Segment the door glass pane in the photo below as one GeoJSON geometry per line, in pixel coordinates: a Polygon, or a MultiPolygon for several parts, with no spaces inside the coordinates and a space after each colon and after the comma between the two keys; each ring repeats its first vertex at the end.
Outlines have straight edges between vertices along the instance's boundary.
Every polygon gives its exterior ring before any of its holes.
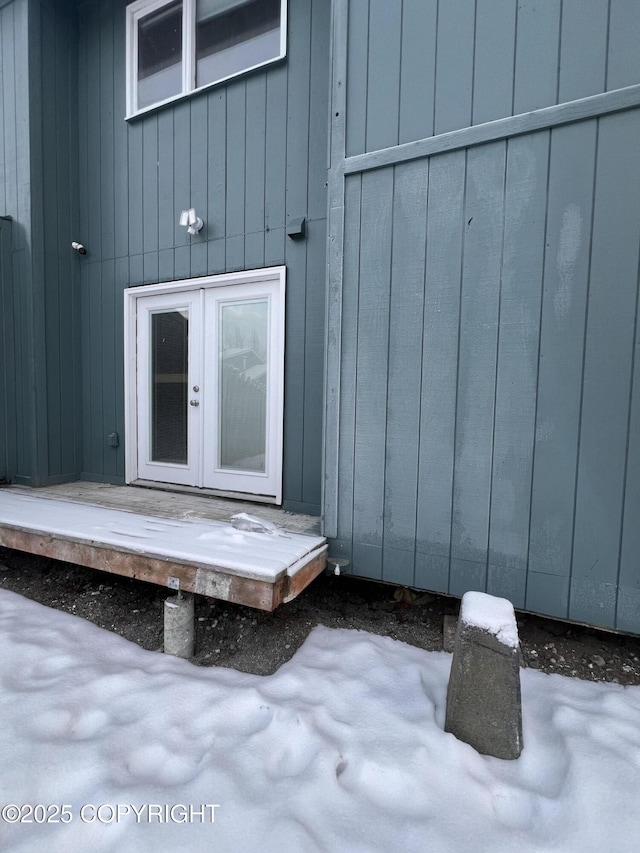
{"type": "Polygon", "coordinates": [[[187,464],[188,456],[187,424],[188,406],[188,309],[151,312],[151,461],[179,464],[187,464]]]}
{"type": "Polygon", "coordinates": [[[280,30],[281,0],[197,0],[196,11],[196,62],[197,86],[202,86],[242,72],[255,66],[280,57],[280,30]]]}
{"type": "Polygon", "coordinates": [[[266,454],[266,407],[268,380],[268,298],[221,303],[219,317],[219,376],[218,391],[219,429],[218,464],[220,468],[264,473],[266,454]]]}
{"type": "Polygon", "coordinates": [[[182,93],[182,1],[178,0],[144,17],[138,22],[138,108],[144,108],[167,98],[182,93]]]}

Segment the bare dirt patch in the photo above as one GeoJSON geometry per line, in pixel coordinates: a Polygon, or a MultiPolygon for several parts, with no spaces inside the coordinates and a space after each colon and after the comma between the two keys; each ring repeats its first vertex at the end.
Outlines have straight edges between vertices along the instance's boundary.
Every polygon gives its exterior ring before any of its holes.
{"type": "MultiPolygon", "coordinates": [[[[359,629],[390,637],[427,650],[443,650],[443,617],[457,614],[458,600],[445,596],[425,594],[346,576],[322,575],[295,600],[270,614],[197,596],[195,603],[196,629],[196,652],[192,662],[205,666],[223,666],[257,674],[270,674],[294,654],[314,626],[359,629]]],[[[51,607],[79,616],[118,634],[148,650],[161,651],[163,642],[163,606],[169,591],[147,583],[5,549],[0,549],[0,586],[51,607]]],[[[525,614],[517,614],[523,666],[593,681],[617,682],[624,685],[640,684],[640,637],[621,635],[525,614]]]]}

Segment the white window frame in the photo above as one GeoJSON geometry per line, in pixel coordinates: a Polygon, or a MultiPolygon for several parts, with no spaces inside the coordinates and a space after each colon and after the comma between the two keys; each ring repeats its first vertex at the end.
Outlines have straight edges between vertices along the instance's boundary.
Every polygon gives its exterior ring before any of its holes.
{"type": "Polygon", "coordinates": [[[138,21],[149,14],[170,4],[174,0],[138,0],[126,7],[126,119],[152,111],[166,104],[189,96],[260,68],[282,60],[286,56],[287,42],[287,0],[280,0],[281,7],[280,24],[280,48],[279,55],[199,87],[196,86],[196,45],[195,40],[196,0],[183,0],[182,35],[182,92],[142,108],[138,108],[137,101],[138,33],[138,21]]]}
{"type": "MultiPolygon", "coordinates": [[[[284,386],[286,266],[280,266],[238,272],[221,274],[128,288],[124,292],[124,380],[125,402],[125,482],[130,483],[141,482],[138,469],[138,419],[139,415],[137,373],[138,344],[137,333],[137,299],[147,296],[178,293],[243,284],[271,283],[278,287],[277,307],[272,316],[272,329],[274,348],[274,360],[271,366],[269,412],[271,436],[270,449],[271,463],[276,482],[276,490],[263,497],[255,492],[232,492],[217,488],[204,487],[203,491],[213,494],[278,504],[282,504],[284,386]]],[[[198,464],[203,465],[204,459],[198,464]]]]}

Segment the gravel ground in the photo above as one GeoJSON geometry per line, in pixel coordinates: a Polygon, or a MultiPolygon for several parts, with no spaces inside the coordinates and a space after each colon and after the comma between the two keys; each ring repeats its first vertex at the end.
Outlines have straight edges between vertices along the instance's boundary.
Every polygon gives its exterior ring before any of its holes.
{"type": "MultiPolygon", "coordinates": [[[[443,650],[443,624],[454,626],[459,601],[450,597],[413,592],[402,588],[341,576],[323,575],[294,601],[271,614],[196,596],[196,653],[192,662],[202,666],[219,665],[257,674],[270,674],[292,656],[314,626],[359,629],[391,637],[428,650],[443,650]]],[[[0,548],[0,586],[57,609],[80,616],[149,650],[162,651],[163,603],[169,593],[165,588],[80,567],[0,548]]],[[[615,634],[524,614],[517,614],[523,666],[594,681],[611,681],[625,685],[640,684],[640,637],[615,634]]]]}

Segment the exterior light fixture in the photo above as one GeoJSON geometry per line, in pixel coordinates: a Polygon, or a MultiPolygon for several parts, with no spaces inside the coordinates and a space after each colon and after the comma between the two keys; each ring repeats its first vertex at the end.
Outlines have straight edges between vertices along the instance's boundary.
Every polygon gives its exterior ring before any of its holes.
{"type": "Polygon", "coordinates": [[[203,220],[197,216],[195,209],[192,208],[187,210],[182,210],[180,217],[179,224],[187,228],[188,233],[192,235],[199,233],[202,229],[204,225],[203,220]]]}

